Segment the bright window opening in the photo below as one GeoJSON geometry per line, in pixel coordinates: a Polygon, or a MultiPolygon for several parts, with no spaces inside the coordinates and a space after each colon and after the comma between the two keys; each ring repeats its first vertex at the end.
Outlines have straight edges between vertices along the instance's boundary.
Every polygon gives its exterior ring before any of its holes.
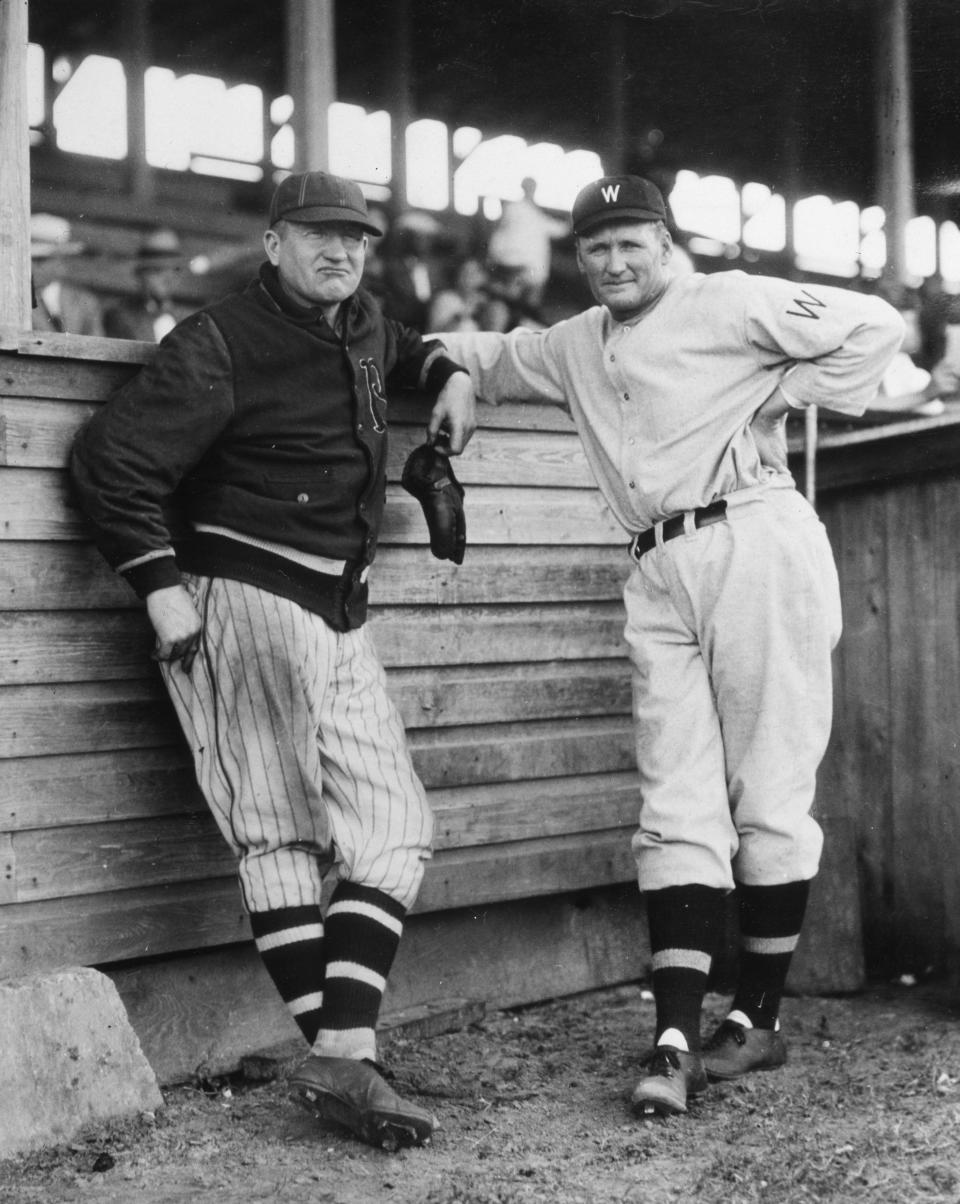
{"type": "Polygon", "coordinates": [[[692,171],[681,170],[677,174],[674,188],[669,199],[674,218],[679,228],[687,232],[728,245],[739,243],[741,234],[740,196],[733,180],[719,176],[707,176],[702,178],[692,171]]]}
{"type": "Polygon", "coordinates": [[[885,212],[881,206],[867,206],[861,211],[860,218],[861,241],[860,252],[860,266],[862,275],[868,278],[876,278],[880,276],[886,263],[887,255],[885,230],[885,212]]]}
{"type": "Polygon", "coordinates": [[[742,188],[741,197],[743,219],[742,239],[745,246],[774,253],[783,251],[786,245],[786,211],[785,200],[765,185],[757,183],[748,183],[742,188]]]}
{"type": "Polygon", "coordinates": [[[535,196],[536,203],[543,207],[568,213],[578,193],[583,187],[603,174],[603,169],[599,156],[593,152],[582,150],[564,152],[562,148],[553,144],[541,143],[529,147],[528,168],[524,173],[537,181],[535,196]]]}
{"type": "Polygon", "coordinates": [[[272,164],[278,168],[292,171],[295,161],[295,137],[293,127],[285,123],[272,138],[270,151],[272,164]]]}
{"type": "Polygon", "coordinates": [[[26,99],[28,123],[32,129],[41,126],[45,119],[45,97],[46,57],[42,47],[34,43],[30,43],[27,48],[26,65],[27,80],[26,91],[26,99]]]}
{"type": "Polygon", "coordinates": [[[127,153],[126,106],[126,80],[120,60],[98,55],[88,55],[70,77],[54,102],[52,111],[57,147],[65,151],[115,160],[123,159],[127,153]]]}
{"type": "Polygon", "coordinates": [[[263,156],[262,90],[251,85],[228,86],[221,79],[194,74],[178,77],[169,69],[150,67],[145,74],[146,132],[146,158],[149,165],[175,170],[191,170],[235,178],[260,179],[260,170],[250,171],[250,165],[258,165],[263,156]]]}
{"type": "Polygon", "coordinates": [[[593,151],[577,150],[568,153],[553,143],[539,143],[529,146],[524,139],[513,135],[503,135],[479,143],[456,170],[454,180],[454,206],[457,212],[469,216],[477,213],[482,203],[484,215],[491,221],[501,217],[503,200],[518,200],[522,195],[521,182],[526,176],[537,181],[536,202],[546,208],[568,210],[581,186],[603,174],[600,158],[593,151]]]}
{"type": "Polygon", "coordinates": [[[443,210],[449,205],[449,139],[447,126],[439,121],[423,119],[410,123],[405,132],[407,202],[410,206],[433,210],[443,210]]]}
{"type": "Polygon", "coordinates": [[[832,202],[827,196],[813,196],[797,202],[794,209],[794,238],[797,264],[802,270],[844,277],[858,276],[861,250],[859,207],[853,202],[832,202]]]}
{"type": "Polygon", "coordinates": [[[910,220],[907,224],[905,235],[905,255],[907,272],[914,277],[930,277],[937,271],[937,238],[936,225],[931,217],[921,216],[910,220]]]}
{"type": "Polygon", "coordinates": [[[484,202],[484,214],[491,220],[496,220],[502,212],[501,200],[512,193],[523,173],[521,164],[526,142],[518,136],[502,135],[489,140],[480,142],[456,170],[454,180],[454,205],[457,212],[469,216],[477,213],[481,198],[484,202]]]}
{"type": "Polygon", "coordinates": [[[386,111],[378,111],[368,114],[362,107],[336,102],[330,106],[328,119],[330,171],[334,174],[372,183],[386,183],[392,178],[391,153],[391,118],[386,111]]]}
{"type": "Polygon", "coordinates": [[[452,139],[452,146],[454,157],[461,161],[467,158],[480,143],[483,139],[482,131],[474,127],[459,127],[454,131],[452,139]]]}
{"type": "Polygon", "coordinates": [[[955,286],[960,286],[960,230],[954,221],[947,221],[941,225],[939,235],[940,263],[940,272],[945,282],[948,281],[955,286]]]}

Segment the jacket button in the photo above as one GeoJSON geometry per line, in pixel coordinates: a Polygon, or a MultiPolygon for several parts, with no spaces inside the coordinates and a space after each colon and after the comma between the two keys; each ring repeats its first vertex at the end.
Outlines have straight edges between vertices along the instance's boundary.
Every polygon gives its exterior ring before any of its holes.
{"type": "Polygon", "coordinates": [[[298,503],[303,504],[307,503],[309,500],[309,496],[306,492],[302,492],[298,494],[296,499],[298,503]]]}

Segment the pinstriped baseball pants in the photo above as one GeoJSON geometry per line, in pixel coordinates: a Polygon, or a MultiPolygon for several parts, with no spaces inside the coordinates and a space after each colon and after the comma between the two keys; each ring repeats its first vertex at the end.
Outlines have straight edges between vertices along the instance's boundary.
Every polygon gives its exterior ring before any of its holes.
{"type": "Polygon", "coordinates": [[[161,665],[167,688],[192,751],[197,778],[219,828],[239,858],[239,876],[246,908],[254,912],[320,904],[322,881],[332,869],[339,879],[380,890],[407,908],[414,902],[430,852],[433,822],[423,789],[412,767],[400,716],[386,693],[385,676],[365,627],[339,634],[317,616],[286,599],[236,581],[187,575],[183,579],[202,617],[201,648],[188,675],[179,663],[161,665]]]}

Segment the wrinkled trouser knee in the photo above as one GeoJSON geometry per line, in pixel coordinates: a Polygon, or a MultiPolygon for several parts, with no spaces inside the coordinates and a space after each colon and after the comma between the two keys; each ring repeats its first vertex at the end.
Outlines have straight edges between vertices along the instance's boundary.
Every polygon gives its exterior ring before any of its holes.
{"type": "Polygon", "coordinates": [[[221,831],[239,858],[239,876],[247,910],[262,911],[319,903],[323,878],[334,868],[339,878],[380,890],[408,908],[416,898],[431,845],[433,822],[422,785],[413,770],[400,717],[386,692],[385,677],[365,628],[338,634],[315,615],[292,602],[243,583],[218,578],[188,577],[186,581],[204,621],[200,651],[188,675],[179,664],[163,665],[164,679],[193,752],[198,781],[221,831]]]}

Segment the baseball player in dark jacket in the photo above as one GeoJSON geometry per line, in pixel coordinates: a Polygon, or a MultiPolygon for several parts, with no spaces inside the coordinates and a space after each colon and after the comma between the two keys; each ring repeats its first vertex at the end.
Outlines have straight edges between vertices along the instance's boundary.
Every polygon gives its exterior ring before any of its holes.
{"type": "Polygon", "coordinates": [[[239,859],[239,879],[257,948],[312,1050],[293,1078],[294,1089],[320,1113],[375,1144],[420,1143],[436,1123],[430,1113],[398,1097],[376,1069],[375,1024],[406,913],[416,896],[431,845],[432,819],[365,626],[368,570],[375,554],[384,506],[388,396],[396,389],[420,389],[435,399],[428,421],[428,442],[442,436],[457,455],[474,432],[474,399],[469,377],[434,343],[386,318],[360,284],[368,235],[377,234],[358,185],[317,171],[286,178],[274,193],[259,280],[181,322],[159,345],[155,360],[98,412],[77,438],[72,477],[102,553],[143,599],[156,634],[156,657],[194,756],[197,777],[217,822],[239,859]],[[182,500],[189,528],[174,540],[165,515],[175,493],[182,500]],[[320,890],[328,874],[337,881],[324,915],[320,890]]]}

